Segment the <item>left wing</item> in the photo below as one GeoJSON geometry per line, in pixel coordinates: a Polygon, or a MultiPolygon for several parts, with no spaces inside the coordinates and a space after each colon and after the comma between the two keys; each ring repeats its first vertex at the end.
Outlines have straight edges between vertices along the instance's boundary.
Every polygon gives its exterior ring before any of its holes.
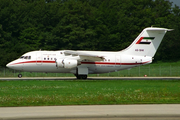
{"type": "Polygon", "coordinates": [[[79,56],[81,60],[88,59],[86,60],[97,61],[101,61],[105,59],[104,56],[94,55],[96,54],[87,53],[79,51],[65,50],[64,53],[66,55],[79,56]]]}

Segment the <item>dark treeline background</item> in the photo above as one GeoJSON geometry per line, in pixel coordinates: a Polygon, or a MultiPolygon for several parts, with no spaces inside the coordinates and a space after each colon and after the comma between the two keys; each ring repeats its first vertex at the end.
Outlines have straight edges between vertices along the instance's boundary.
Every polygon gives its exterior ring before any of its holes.
{"type": "Polygon", "coordinates": [[[175,30],[167,33],[155,57],[155,60],[162,61],[176,61],[180,59],[180,8],[177,6],[172,6],[172,3],[167,0],[0,0],[0,62],[0,66],[5,66],[9,62],[17,58],[24,53],[29,51],[42,49],[43,50],[61,50],[65,49],[78,50],[87,50],[110,51],[119,51],[127,47],[138,35],[145,27],[155,26],[156,27],[163,27],[173,29],[175,30]]]}

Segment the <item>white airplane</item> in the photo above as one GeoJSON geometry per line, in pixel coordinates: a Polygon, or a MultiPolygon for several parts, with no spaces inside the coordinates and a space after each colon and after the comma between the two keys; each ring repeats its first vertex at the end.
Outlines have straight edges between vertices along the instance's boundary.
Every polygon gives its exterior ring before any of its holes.
{"type": "MultiPolygon", "coordinates": [[[[70,73],[74,74],[77,78],[78,79],[86,79],[88,74],[97,74],[104,73],[113,72],[121,70],[128,69],[138,66],[152,63],[153,58],[164,36],[167,31],[171,31],[173,29],[150,27],[144,29],[137,38],[133,41],[131,45],[125,49],[121,51],[115,52],[90,51],[76,51],[70,50],[48,51],[34,51],[26,53],[23,55],[18,59],[11,62],[6,65],[9,68],[21,71],[35,72],[58,73],[70,73]]],[[[18,77],[22,77],[21,73],[20,75],[19,73],[18,77]]]]}

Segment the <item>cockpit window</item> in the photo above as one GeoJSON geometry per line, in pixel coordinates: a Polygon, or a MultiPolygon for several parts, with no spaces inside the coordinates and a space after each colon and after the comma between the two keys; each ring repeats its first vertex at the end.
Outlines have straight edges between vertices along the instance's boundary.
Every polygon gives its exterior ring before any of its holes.
{"type": "Polygon", "coordinates": [[[25,56],[24,59],[28,59],[28,56],[25,56]]]}
{"type": "Polygon", "coordinates": [[[18,59],[23,59],[25,57],[23,56],[22,56],[18,59]]]}
{"type": "Polygon", "coordinates": [[[22,56],[18,59],[31,59],[31,56],[22,56]]]}

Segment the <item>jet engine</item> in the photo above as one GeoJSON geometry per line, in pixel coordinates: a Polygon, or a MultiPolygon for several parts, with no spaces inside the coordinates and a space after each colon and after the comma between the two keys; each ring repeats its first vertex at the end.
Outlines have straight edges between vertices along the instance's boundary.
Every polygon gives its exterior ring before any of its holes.
{"type": "Polygon", "coordinates": [[[56,62],[56,67],[59,68],[66,68],[70,69],[78,66],[78,61],[73,59],[57,59],[56,62]]]}

